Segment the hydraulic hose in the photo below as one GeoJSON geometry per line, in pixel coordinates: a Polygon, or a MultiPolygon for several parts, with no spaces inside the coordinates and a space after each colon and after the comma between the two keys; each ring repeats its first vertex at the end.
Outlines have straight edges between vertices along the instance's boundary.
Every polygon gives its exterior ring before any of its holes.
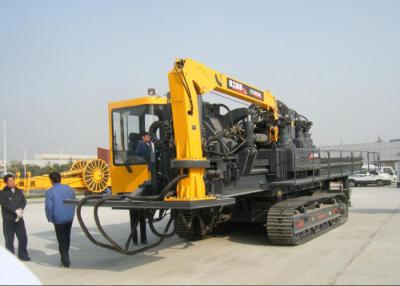
{"type": "Polygon", "coordinates": [[[101,242],[100,242],[93,237],[89,231],[82,218],[81,211],[83,205],[87,203],[87,200],[104,198],[104,196],[102,195],[90,195],[92,196],[83,197],[85,198],[81,199],[77,205],[77,209],[76,209],[78,221],[84,233],[89,240],[94,244],[101,247],[111,250],[115,250],[115,248],[113,245],[105,244],[101,242]]]}
{"type": "Polygon", "coordinates": [[[105,201],[110,200],[116,200],[119,198],[117,197],[105,197],[100,199],[95,203],[94,208],[94,217],[96,225],[98,229],[105,239],[111,243],[111,244],[115,249],[117,251],[121,253],[124,253],[124,249],[113,240],[104,230],[100,222],[98,214],[98,209],[105,201]]]}
{"type": "Polygon", "coordinates": [[[131,194],[125,194],[124,197],[131,200],[138,200],[151,201],[162,200],[169,191],[170,193],[171,188],[176,184],[182,179],[187,177],[189,175],[185,174],[180,174],[170,181],[163,189],[160,193],[159,195],[148,196],[136,195],[135,193],[131,194]]]}
{"type": "MultiPolygon", "coordinates": [[[[233,154],[243,146],[247,143],[247,138],[237,145],[234,149],[230,150],[232,151],[222,153],[210,150],[205,150],[208,152],[218,155],[222,155],[227,158],[227,156],[229,156],[233,154]]],[[[210,141],[210,143],[214,141],[219,141],[222,145],[222,139],[218,137],[210,141]]]]}
{"type": "MultiPolygon", "coordinates": [[[[175,234],[175,230],[168,232],[175,218],[171,215],[162,233],[157,230],[154,225],[155,220],[154,219],[155,212],[148,212],[148,221],[151,232],[160,239],[152,244],[146,246],[138,249],[129,251],[130,244],[133,236],[137,233],[137,228],[139,221],[138,217],[135,221],[133,229],[131,231],[124,248],[111,238],[101,225],[98,210],[106,201],[119,201],[124,199],[137,200],[159,200],[164,198],[164,196],[171,192],[171,188],[182,179],[188,176],[187,174],[180,174],[168,183],[160,193],[159,195],[153,196],[140,196],[132,194],[115,196],[93,195],[85,197],[78,202],[77,207],[77,215],[78,221],[86,237],[94,244],[100,247],[115,251],[127,255],[134,255],[155,247],[162,243],[164,239],[172,236],[175,234]],[[82,207],[90,200],[96,200],[94,207],[94,219],[97,227],[102,236],[109,242],[109,244],[103,243],[94,238],[89,231],[82,218],[82,207]]],[[[204,224],[199,216],[202,232],[204,232],[204,224]]]]}
{"type": "MultiPolygon", "coordinates": [[[[149,217],[148,215],[149,221],[149,226],[152,232],[152,233],[161,238],[167,238],[173,236],[175,233],[175,229],[170,233],[165,233],[167,232],[162,233],[158,232],[155,227],[153,218],[155,213],[156,212],[152,213],[149,210],[149,217]]],[[[171,215],[170,218],[167,223],[166,228],[168,230],[173,221],[173,217],[171,215]]]]}
{"type": "Polygon", "coordinates": [[[233,119],[232,114],[230,109],[227,105],[220,103],[219,102],[218,106],[222,106],[223,107],[227,110],[227,114],[229,114],[230,120],[230,125],[233,126],[233,119]]]}
{"type": "MultiPolygon", "coordinates": [[[[142,252],[157,246],[162,243],[164,239],[173,235],[176,232],[168,233],[168,231],[172,223],[172,217],[168,222],[164,230],[163,235],[157,231],[153,232],[153,228],[155,231],[154,225],[150,228],[155,235],[160,238],[152,244],[143,247],[138,249],[129,251],[128,249],[133,235],[137,232],[136,228],[138,223],[138,218],[135,222],[135,228],[131,232],[125,244],[125,248],[123,248],[110,237],[105,231],[100,222],[98,214],[98,208],[108,200],[117,200],[122,198],[120,196],[112,197],[108,196],[99,199],[95,204],[94,209],[94,216],[96,225],[99,231],[104,237],[108,241],[109,241],[111,245],[101,243],[101,245],[96,243],[96,245],[119,252],[119,253],[127,255],[134,255],[142,252]]],[[[153,219],[149,218],[149,222],[153,219]]],[[[94,238],[93,240],[97,242],[94,238]]],[[[89,234],[92,238],[93,237],[89,234]]]]}

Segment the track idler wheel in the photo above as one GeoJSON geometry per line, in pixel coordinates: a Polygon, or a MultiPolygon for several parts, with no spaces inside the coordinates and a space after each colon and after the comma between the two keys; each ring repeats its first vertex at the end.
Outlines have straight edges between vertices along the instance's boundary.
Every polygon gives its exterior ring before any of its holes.
{"type": "Polygon", "coordinates": [[[174,221],[175,231],[177,235],[181,238],[188,240],[194,241],[202,239],[209,233],[210,229],[209,225],[204,222],[204,217],[197,211],[174,211],[174,221]]]}

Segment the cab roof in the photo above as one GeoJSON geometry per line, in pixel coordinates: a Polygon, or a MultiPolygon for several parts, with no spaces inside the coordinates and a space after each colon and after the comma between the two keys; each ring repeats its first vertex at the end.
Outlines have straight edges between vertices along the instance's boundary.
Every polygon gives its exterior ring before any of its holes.
{"type": "Polygon", "coordinates": [[[136,106],[143,105],[159,104],[163,105],[167,104],[167,98],[162,96],[145,96],[147,97],[142,97],[138,98],[119,101],[114,102],[110,102],[108,105],[109,110],[120,108],[136,106]]]}

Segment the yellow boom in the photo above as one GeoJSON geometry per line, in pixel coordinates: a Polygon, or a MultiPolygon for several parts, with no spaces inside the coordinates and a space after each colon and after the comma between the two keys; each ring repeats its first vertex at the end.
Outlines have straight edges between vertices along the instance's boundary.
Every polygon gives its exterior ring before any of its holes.
{"type": "MultiPolygon", "coordinates": [[[[173,127],[175,136],[176,152],[176,159],[173,166],[189,169],[187,177],[179,181],[177,188],[177,197],[168,197],[164,200],[192,201],[197,200],[215,199],[206,195],[203,176],[209,162],[203,157],[202,146],[199,107],[198,97],[211,91],[215,91],[255,104],[268,111],[272,114],[274,119],[278,121],[278,110],[276,100],[272,94],[268,91],[263,91],[250,85],[218,72],[202,64],[191,59],[180,59],[175,62],[173,69],[169,74],[169,81],[171,104],[173,119],[173,127]]],[[[269,137],[272,142],[278,141],[278,128],[275,126],[269,130],[269,137]]]]}

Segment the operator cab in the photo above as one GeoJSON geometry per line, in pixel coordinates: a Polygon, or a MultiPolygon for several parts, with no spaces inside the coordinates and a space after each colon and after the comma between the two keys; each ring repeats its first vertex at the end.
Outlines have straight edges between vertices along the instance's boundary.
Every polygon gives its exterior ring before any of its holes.
{"type": "MultiPolygon", "coordinates": [[[[141,136],[146,132],[148,132],[152,124],[160,120],[166,120],[169,108],[165,97],[151,96],[146,97],[110,103],[109,108],[111,160],[110,159],[111,178],[113,182],[112,194],[119,193],[125,193],[134,191],[139,185],[150,178],[148,165],[150,158],[150,150],[154,151],[153,145],[148,136],[141,136]],[[143,151],[143,148],[148,148],[147,153],[143,151]],[[142,152],[138,152],[140,148],[142,152]]],[[[156,139],[158,132],[153,135],[153,139],[156,139]]]]}
{"type": "Polygon", "coordinates": [[[112,114],[113,130],[112,136],[113,140],[114,165],[124,165],[128,164],[132,165],[137,164],[146,164],[149,159],[150,158],[138,150],[142,142],[148,143],[149,136],[143,136],[149,129],[152,123],[159,120],[159,116],[155,114],[154,110],[159,108],[154,105],[140,105],[142,106],[129,107],[121,109],[113,110],[112,114]]]}

